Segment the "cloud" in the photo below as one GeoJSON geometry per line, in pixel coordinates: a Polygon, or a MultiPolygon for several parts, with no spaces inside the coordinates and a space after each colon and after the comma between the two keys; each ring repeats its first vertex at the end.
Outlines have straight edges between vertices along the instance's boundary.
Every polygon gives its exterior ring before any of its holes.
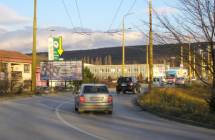
{"type": "Polygon", "coordinates": [[[0,5],[0,10],[1,16],[0,21],[0,25],[6,25],[4,26],[8,25],[6,26],[11,25],[16,25],[20,24],[27,23],[30,21],[30,18],[23,16],[19,15],[17,12],[10,8],[4,5],[0,5]]]}
{"type": "MultiPolygon", "coordinates": [[[[121,32],[111,33],[106,33],[99,31],[93,31],[89,29],[78,29],[80,30],[61,27],[50,27],[48,28],[39,28],[37,34],[37,51],[40,52],[47,52],[48,50],[48,39],[51,35],[54,36],[63,36],[63,46],[64,50],[68,51],[69,50],[84,50],[101,48],[121,46],[122,42],[122,34],[121,32]],[[49,32],[50,28],[57,30],[54,32],[49,32]],[[78,31],[84,32],[86,33],[75,33],[78,31]]],[[[29,53],[32,51],[32,27],[26,27],[26,28],[14,31],[5,31],[1,33],[0,34],[0,49],[20,51],[20,52],[29,53]]],[[[135,31],[127,31],[125,35],[126,46],[142,45],[146,43],[146,37],[143,33],[135,31]]],[[[174,39],[174,38],[171,34],[163,33],[154,33],[154,44],[159,44],[167,42],[168,43],[177,43],[174,39]]]]}
{"type": "Polygon", "coordinates": [[[179,12],[176,8],[168,7],[156,7],[158,8],[154,8],[156,12],[160,15],[163,15],[174,14],[178,12],[179,12]]]}
{"type": "MultiPolygon", "coordinates": [[[[153,7],[153,10],[157,12],[155,13],[158,13],[160,15],[167,15],[174,14],[179,12],[178,9],[171,7],[164,6],[162,7],[153,7]]],[[[148,13],[147,14],[149,13],[149,9],[147,7],[144,11],[144,13],[148,13]]],[[[143,13],[140,11],[138,11],[138,13],[143,13]]]]}
{"type": "Polygon", "coordinates": [[[2,26],[0,26],[0,34],[6,33],[8,31],[6,27],[2,26]]]}
{"type": "MultiPolygon", "coordinates": [[[[48,38],[51,34],[54,36],[62,35],[63,37],[63,46],[65,50],[82,50],[99,48],[110,47],[121,46],[121,42],[122,36],[120,32],[116,33],[106,33],[99,31],[93,31],[89,29],[78,29],[83,32],[88,32],[83,34],[79,33],[74,33],[74,29],[67,28],[61,27],[55,27],[53,28],[57,31],[51,33],[48,28],[42,28],[38,29],[37,38],[37,50],[41,52],[42,51],[43,51],[47,52],[48,48],[47,46],[48,42],[48,38]]],[[[32,44],[32,28],[30,27],[26,27],[26,28],[19,30],[7,32],[0,34],[0,49],[14,50],[24,52],[31,52],[32,44]]],[[[142,37],[143,39],[143,34],[138,32],[126,32],[126,45],[139,45],[144,43],[142,37]]]]}

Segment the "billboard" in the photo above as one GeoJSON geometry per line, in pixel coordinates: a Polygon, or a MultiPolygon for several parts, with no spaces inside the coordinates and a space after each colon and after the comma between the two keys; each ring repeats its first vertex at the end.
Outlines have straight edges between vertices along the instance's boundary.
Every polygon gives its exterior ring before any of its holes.
{"type": "Polygon", "coordinates": [[[40,72],[41,78],[41,80],[82,80],[82,70],[83,64],[82,66],[82,61],[51,61],[47,62],[41,62],[40,64],[41,74],[40,72]]]}
{"type": "Polygon", "coordinates": [[[63,51],[62,44],[62,36],[58,36],[60,37],[49,37],[48,42],[48,60],[51,60],[58,61],[64,50],[63,51]]]}

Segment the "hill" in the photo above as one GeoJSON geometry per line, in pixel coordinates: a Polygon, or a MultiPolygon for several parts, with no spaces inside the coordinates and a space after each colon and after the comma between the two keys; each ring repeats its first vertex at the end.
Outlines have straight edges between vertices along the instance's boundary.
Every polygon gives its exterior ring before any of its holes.
{"type": "MultiPolygon", "coordinates": [[[[94,63],[96,61],[96,57],[102,59],[103,65],[104,63],[105,56],[111,56],[112,60],[112,64],[121,64],[122,52],[122,48],[120,47],[112,47],[110,48],[104,48],[88,50],[70,51],[65,51],[63,55],[61,56],[66,60],[79,60],[85,58],[83,57],[90,59],[89,62],[93,62],[91,60],[93,59],[94,63]]],[[[178,63],[179,65],[179,60],[180,48],[178,44],[169,44],[167,45],[155,45],[154,48],[154,63],[163,63],[165,59],[165,61],[170,63],[171,61],[171,57],[175,57],[176,58],[174,63],[177,65],[178,63]]],[[[146,46],[144,45],[142,46],[127,46],[125,49],[125,60],[127,64],[142,63],[146,63],[146,46]]],[[[196,49],[202,48],[206,46],[206,43],[202,43],[196,44],[198,43],[194,43],[190,45],[193,49],[193,47],[197,47],[196,49]]],[[[42,52],[37,54],[42,57],[44,57],[43,58],[48,56],[47,52],[42,52]]],[[[186,53],[188,50],[188,45],[184,43],[184,52],[186,53]]]]}

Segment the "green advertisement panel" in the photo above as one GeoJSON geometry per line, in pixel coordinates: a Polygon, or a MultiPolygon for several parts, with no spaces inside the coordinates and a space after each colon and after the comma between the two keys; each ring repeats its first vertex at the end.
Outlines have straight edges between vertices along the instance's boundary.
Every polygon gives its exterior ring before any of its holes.
{"type": "Polygon", "coordinates": [[[61,56],[64,50],[63,51],[62,44],[62,36],[58,37],[50,37],[49,39],[49,43],[48,48],[49,46],[49,52],[48,50],[49,54],[49,60],[53,60],[56,61],[60,60],[60,56],[61,56]]]}

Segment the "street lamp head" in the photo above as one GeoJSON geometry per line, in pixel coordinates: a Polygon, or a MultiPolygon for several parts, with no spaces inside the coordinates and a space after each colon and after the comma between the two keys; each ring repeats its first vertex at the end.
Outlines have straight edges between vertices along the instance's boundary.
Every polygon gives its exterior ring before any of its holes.
{"type": "Polygon", "coordinates": [[[123,16],[124,18],[130,15],[136,14],[134,12],[130,12],[128,13],[127,13],[123,16]]]}

